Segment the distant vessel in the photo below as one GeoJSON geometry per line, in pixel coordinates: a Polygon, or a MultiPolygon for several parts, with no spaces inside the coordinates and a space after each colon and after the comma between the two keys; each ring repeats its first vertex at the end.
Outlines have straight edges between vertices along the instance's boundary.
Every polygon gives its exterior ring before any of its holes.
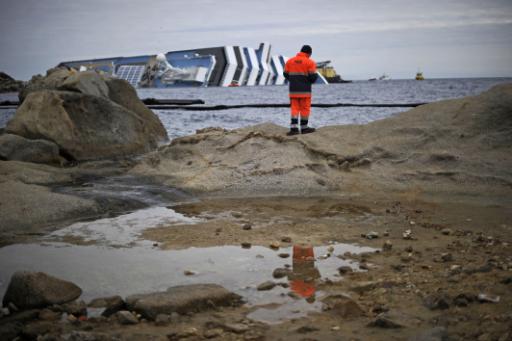
{"type": "Polygon", "coordinates": [[[371,78],[367,80],[369,81],[385,80],[391,79],[390,78],[390,77],[384,73],[384,75],[383,73],[380,77],[376,78],[371,78]]]}
{"type": "Polygon", "coordinates": [[[324,77],[327,81],[329,83],[350,83],[353,81],[342,79],[340,75],[337,74],[333,66],[330,65],[331,61],[327,60],[328,61],[317,62],[317,67],[318,73],[324,77]]]}
{"type": "Polygon", "coordinates": [[[422,72],[420,71],[419,70],[416,74],[415,79],[418,80],[424,80],[424,77],[422,72]]]}
{"type": "MultiPolygon", "coordinates": [[[[271,45],[267,43],[261,43],[258,49],[248,47],[236,46],[225,46],[175,51],[153,55],[147,55],[128,57],[119,57],[61,62],[58,66],[64,66],[80,70],[96,70],[127,81],[136,88],[202,87],[219,86],[223,87],[277,85],[285,85],[286,81],[283,74],[284,66],[288,58],[281,55],[271,55],[271,45]]],[[[323,84],[329,83],[320,73],[316,83],[323,84]]]]}

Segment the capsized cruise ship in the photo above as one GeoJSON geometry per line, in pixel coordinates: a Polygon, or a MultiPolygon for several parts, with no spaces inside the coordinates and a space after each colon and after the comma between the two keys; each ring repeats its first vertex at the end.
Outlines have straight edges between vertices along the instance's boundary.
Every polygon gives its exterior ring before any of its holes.
{"type": "MultiPolygon", "coordinates": [[[[287,84],[283,74],[284,66],[288,58],[281,55],[271,55],[271,45],[267,43],[261,43],[258,49],[236,46],[226,46],[176,51],[172,51],[155,55],[148,55],[129,57],[120,57],[73,61],[62,62],[58,66],[66,66],[82,71],[91,69],[109,74],[128,81],[131,85],[138,88],[196,87],[219,86],[227,87],[232,86],[249,86],[282,85],[287,84]]],[[[320,73],[316,83],[329,84],[320,73]]]]}

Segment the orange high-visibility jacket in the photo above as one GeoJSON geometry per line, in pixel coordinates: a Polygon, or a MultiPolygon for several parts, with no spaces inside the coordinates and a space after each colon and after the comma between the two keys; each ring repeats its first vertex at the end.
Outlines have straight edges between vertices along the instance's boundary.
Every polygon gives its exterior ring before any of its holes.
{"type": "Polygon", "coordinates": [[[316,72],[316,62],[310,58],[308,54],[300,52],[294,57],[289,59],[286,63],[283,75],[289,82],[289,93],[291,98],[304,97],[311,97],[311,84],[315,82],[318,76],[316,72]]]}

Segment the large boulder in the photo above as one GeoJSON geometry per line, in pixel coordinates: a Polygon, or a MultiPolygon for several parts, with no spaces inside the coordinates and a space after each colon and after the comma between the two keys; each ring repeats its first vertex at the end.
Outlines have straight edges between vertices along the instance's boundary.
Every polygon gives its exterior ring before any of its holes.
{"type": "Polygon", "coordinates": [[[376,195],[390,191],[408,191],[412,188],[437,194],[442,192],[479,193],[510,195],[512,181],[512,84],[495,87],[481,95],[432,103],[369,124],[322,127],[312,134],[286,137],[287,128],[268,123],[229,131],[218,129],[201,130],[194,135],[174,139],[171,143],[143,157],[139,164],[130,171],[134,174],[149,176],[166,184],[200,194],[239,196],[264,195],[324,195],[326,191],[352,193],[369,189],[376,195]]]}
{"type": "Polygon", "coordinates": [[[38,75],[33,76],[29,82],[21,89],[18,95],[21,104],[29,94],[36,91],[47,90],[56,90],[69,76],[73,74],[73,72],[67,68],[55,68],[47,71],[46,76],[38,75]]]}
{"type": "Polygon", "coordinates": [[[58,68],[47,77],[29,84],[24,94],[26,97],[13,118],[7,124],[5,131],[31,139],[46,139],[58,144],[61,154],[71,160],[89,160],[120,157],[148,152],[157,147],[159,143],[168,140],[166,131],[157,116],[141,102],[133,88],[124,80],[111,79],[91,71],[78,73],[58,68]]]}
{"type": "Polygon", "coordinates": [[[194,312],[198,312],[220,306],[235,306],[241,304],[241,297],[216,284],[196,284],[194,285],[187,285],[171,287],[166,291],[146,294],[133,295],[126,298],[126,303],[129,310],[138,312],[145,317],[154,320],[158,314],[170,314],[175,311],[182,314],[194,312]]]}
{"type": "Polygon", "coordinates": [[[71,282],[63,280],[41,272],[29,272],[21,271],[13,274],[3,300],[3,305],[6,306],[11,302],[18,308],[22,310],[36,308],[41,308],[55,304],[61,304],[73,301],[81,295],[82,291],[78,286],[71,282]]]}
{"type": "Polygon", "coordinates": [[[58,164],[65,160],[59,155],[59,148],[55,143],[45,140],[30,140],[17,135],[8,134],[0,135],[0,159],[7,160],[13,160],[40,163],[54,163],[58,164]]]}

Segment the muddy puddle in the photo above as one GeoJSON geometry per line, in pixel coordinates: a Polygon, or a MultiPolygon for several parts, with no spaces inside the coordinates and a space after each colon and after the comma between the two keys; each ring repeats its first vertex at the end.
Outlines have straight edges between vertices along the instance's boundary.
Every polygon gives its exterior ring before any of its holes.
{"type": "Polygon", "coordinates": [[[189,284],[208,283],[219,284],[243,297],[250,309],[249,318],[271,324],[278,323],[284,320],[301,317],[315,311],[321,311],[323,293],[317,289],[317,285],[327,280],[343,280],[337,269],[342,266],[348,266],[359,272],[359,263],[338,257],[348,252],[354,254],[376,251],[371,248],[348,244],[336,244],[314,247],[299,245],[280,248],[276,250],[261,246],[246,247],[231,245],[173,250],[162,250],[154,242],[140,237],[144,230],[154,227],[178,225],[182,228],[194,227],[205,219],[181,214],[168,207],[157,207],[142,209],[115,217],[76,223],[43,237],[40,243],[11,245],[0,249],[0,297],[4,294],[11,276],[15,271],[41,271],[74,282],[83,289],[82,299],[88,301],[94,298],[115,295],[126,296],[139,293],[162,291],[172,286],[189,284]],[[258,290],[267,281],[273,281],[269,290],[258,290]],[[281,269],[281,276],[274,276],[275,269],[281,269]]]}

